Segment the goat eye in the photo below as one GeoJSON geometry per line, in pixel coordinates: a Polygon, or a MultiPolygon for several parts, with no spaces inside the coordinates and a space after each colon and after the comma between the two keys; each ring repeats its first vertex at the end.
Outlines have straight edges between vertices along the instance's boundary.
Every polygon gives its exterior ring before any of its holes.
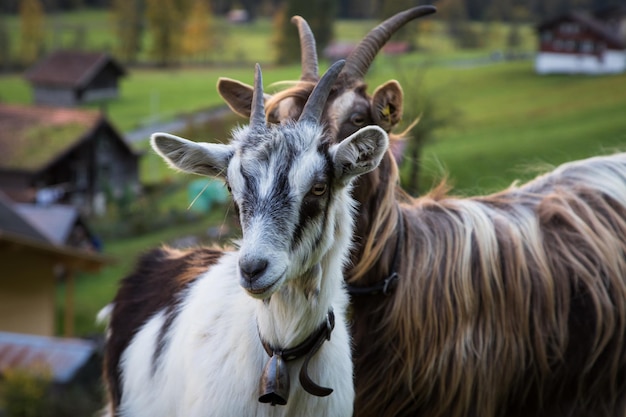
{"type": "Polygon", "coordinates": [[[365,118],[362,114],[358,113],[355,113],[351,115],[350,120],[352,124],[358,127],[363,126],[365,123],[365,118]]]}
{"type": "Polygon", "coordinates": [[[325,183],[315,183],[311,189],[311,192],[313,195],[320,196],[324,194],[326,192],[327,186],[325,183]]]}

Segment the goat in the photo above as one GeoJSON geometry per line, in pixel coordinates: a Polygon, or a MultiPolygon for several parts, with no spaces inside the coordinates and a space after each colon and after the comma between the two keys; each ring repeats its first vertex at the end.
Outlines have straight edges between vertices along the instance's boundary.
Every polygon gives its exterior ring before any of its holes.
{"type": "MultiPolygon", "coordinates": [[[[515,186],[488,196],[457,198],[448,195],[444,184],[420,198],[411,198],[398,185],[398,168],[389,151],[377,169],[359,179],[352,192],[360,206],[350,267],[344,272],[354,295],[351,302],[356,384],[355,416],[501,417],[532,416],[626,416],[626,350],[624,343],[626,328],[626,154],[592,158],[564,165],[522,186],[515,186]]],[[[344,89],[345,79],[339,78],[333,100],[343,106],[328,105],[324,116],[334,129],[336,142],[341,144],[346,126],[345,110],[362,101],[344,89]]],[[[388,36],[377,27],[361,43],[366,61],[371,61],[388,36]]],[[[290,97],[306,99],[310,86],[298,85],[268,100],[290,97]]],[[[288,117],[297,116],[302,106],[292,99],[288,117]]],[[[373,115],[378,107],[370,100],[366,111],[373,115]]],[[[389,123],[378,123],[372,115],[372,120],[387,130],[389,123]]]]}
{"type": "Polygon", "coordinates": [[[257,65],[250,125],[233,131],[231,144],[198,143],[166,134],[153,134],[151,144],[170,166],[185,172],[224,178],[231,192],[243,232],[238,251],[199,248],[186,251],[163,248],[150,252],[140,260],[135,271],[124,279],[113,302],[105,351],[104,374],[109,396],[109,416],[132,416],[352,416],[354,395],[350,340],[346,323],[347,295],[344,288],[342,269],[349,253],[355,207],[349,191],[352,179],[375,168],[388,148],[388,135],[377,126],[364,127],[341,143],[333,145],[319,120],[330,89],[343,65],[342,61],[331,67],[312,92],[298,121],[272,127],[265,123],[261,71],[257,65]]]}

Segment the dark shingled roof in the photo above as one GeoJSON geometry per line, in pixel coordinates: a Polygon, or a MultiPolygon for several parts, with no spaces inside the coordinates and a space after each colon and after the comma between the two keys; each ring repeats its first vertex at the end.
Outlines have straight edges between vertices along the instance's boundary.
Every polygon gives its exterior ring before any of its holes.
{"type": "Polygon", "coordinates": [[[626,49],[626,43],[619,37],[617,33],[612,32],[603,22],[586,13],[577,11],[573,11],[545,21],[538,25],[537,28],[540,31],[547,29],[563,21],[573,21],[579,23],[597,35],[604,39],[609,47],[620,50],[626,49]]]}
{"type": "MultiPolygon", "coordinates": [[[[72,247],[55,242],[55,237],[50,235],[50,230],[42,230],[16,209],[16,204],[0,192],[0,252],[10,248],[20,247],[26,248],[34,253],[40,253],[49,256],[69,267],[84,271],[99,271],[104,265],[113,263],[113,259],[100,254],[79,248],[72,247]]],[[[0,364],[0,373],[3,368],[0,364]]]]}
{"type": "Polygon", "coordinates": [[[92,78],[102,69],[107,65],[111,65],[120,76],[127,74],[124,68],[106,53],[98,52],[73,51],[60,50],[52,53],[40,61],[25,73],[25,78],[33,84],[61,86],[66,87],[81,87],[87,85],[92,78]]]}
{"type": "Polygon", "coordinates": [[[0,169],[27,171],[38,171],[62,155],[69,149],[84,139],[88,133],[97,127],[103,118],[98,111],[38,106],[29,106],[0,104],[0,165],[0,169]]]}
{"type": "Polygon", "coordinates": [[[32,240],[44,243],[51,243],[51,241],[45,234],[32,224],[21,214],[15,210],[14,205],[4,194],[0,192],[0,231],[22,236],[32,240]]]}
{"type": "Polygon", "coordinates": [[[51,242],[58,245],[66,245],[70,234],[74,226],[79,221],[79,212],[77,208],[69,205],[65,205],[53,204],[44,206],[33,204],[22,204],[14,204],[14,209],[42,233],[51,242]]]}

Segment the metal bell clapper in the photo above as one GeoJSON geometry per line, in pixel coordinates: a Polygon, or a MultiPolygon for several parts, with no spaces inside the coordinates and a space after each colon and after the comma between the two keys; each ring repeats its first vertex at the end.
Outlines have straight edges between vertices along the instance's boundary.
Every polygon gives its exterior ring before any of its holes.
{"type": "Polygon", "coordinates": [[[290,386],[289,376],[287,366],[282,356],[278,353],[274,352],[265,367],[260,382],[260,393],[259,402],[264,403],[270,403],[272,406],[277,405],[285,405],[288,399],[290,386]]]}

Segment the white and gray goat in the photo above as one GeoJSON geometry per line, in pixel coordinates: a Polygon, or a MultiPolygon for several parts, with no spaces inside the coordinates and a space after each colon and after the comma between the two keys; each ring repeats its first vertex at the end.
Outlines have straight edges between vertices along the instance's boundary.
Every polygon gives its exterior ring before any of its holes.
{"type": "Polygon", "coordinates": [[[230,189],[243,231],[236,251],[200,248],[183,251],[163,247],[144,255],[133,272],[123,280],[111,307],[103,373],[109,395],[108,414],[118,416],[229,416],[352,416],[354,395],[350,339],[346,323],[347,295],[344,288],[342,271],[350,250],[355,204],[350,195],[351,179],[376,168],[388,147],[388,135],[378,126],[365,127],[336,145],[319,120],[343,61],[332,66],[314,89],[298,121],[272,127],[265,122],[261,72],[257,65],[250,125],[234,129],[231,144],[197,143],[166,134],[153,134],[152,146],[172,167],[186,172],[223,178],[230,189]]]}

